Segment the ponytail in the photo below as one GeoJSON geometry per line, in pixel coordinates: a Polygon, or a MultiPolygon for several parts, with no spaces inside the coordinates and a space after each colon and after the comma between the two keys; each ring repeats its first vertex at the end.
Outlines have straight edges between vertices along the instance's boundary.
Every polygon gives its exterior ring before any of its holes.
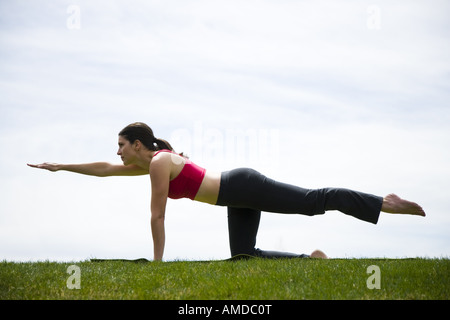
{"type": "MultiPolygon", "coordinates": [[[[159,139],[155,138],[155,142],[154,143],[158,146],[158,150],[161,150],[166,149],[171,151],[175,153],[176,153],[174,149],[171,146],[169,142],[163,139],[159,139]]],[[[182,152],[178,154],[183,157],[188,159],[189,157],[182,152]]]]}
{"type": "Polygon", "coordinates": [[[174,151],[169,142],[163,139],[159,139],[155,138],[154,140],[154,144],[156,144],[157,148],[157,150],[167,149],[171,151],[174,151]]]}
{"type": "MultiPolygon", "coordinates": [[[[134,143],[138,139],[144,146],[150,150],[155,151],[166,149],[175,152],[169,142],[163,139],[159,139],[155,138],[152,130],[149,126],[141,122],[137,122],[129,125],[119,132],[119,136],[122,136],[127,139],[130,143],[134,143]]],[[[181,156],[185,157],[182,152],[180,154],[181,156]]]]}

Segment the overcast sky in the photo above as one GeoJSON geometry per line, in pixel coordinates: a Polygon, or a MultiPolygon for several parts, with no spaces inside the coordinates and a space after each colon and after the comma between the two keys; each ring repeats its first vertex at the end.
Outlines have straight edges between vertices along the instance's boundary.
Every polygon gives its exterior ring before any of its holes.
{"type": "MultiPolygon", "coordinates": [[[[332,257],[448,257],[450,253],[450,47],[449,1],[288,1],[39,1],[0,1],[0,140],[3,152],[0,161],[0,259],[21,261],[50,260],[82,260],[90,258],[153,258],[150,224],[150,180],[148,176],[97,178],[63,172],[53,173],[27,168],[26,163],[54,162],[71,163],[102,161],[121,163],[117,153],[117,133],[130,122],[141,121],[151,125],[157,137],[168,139],[177,151],[187,153],[194,162],[211,170],[222,171],[244,166],[254,168],[274,179],[308,188],[345,187],[383,196],[392,192],[423,205],[428,217],[382,215],[376,226],[333,211],[321,216],[263,214],[256,247],[303,253],[319,248],[332,257]]],[[[229,257],[226,208],[183,200],[169,200],[166,216],[166,259],[221,259],[229,257]]]]}

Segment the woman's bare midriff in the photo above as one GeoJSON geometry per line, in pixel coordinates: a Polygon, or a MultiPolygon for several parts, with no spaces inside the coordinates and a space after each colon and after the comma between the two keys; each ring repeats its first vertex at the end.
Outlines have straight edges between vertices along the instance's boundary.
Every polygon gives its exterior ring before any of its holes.
{"type": "Polygon", "coordinates": [[[217,202],[220,188],[221,174],[216,172],[212,172],[207,170],[204,177],[196,196],[195,199],[197,201],[203,202],[215,205],[217,202]]]}

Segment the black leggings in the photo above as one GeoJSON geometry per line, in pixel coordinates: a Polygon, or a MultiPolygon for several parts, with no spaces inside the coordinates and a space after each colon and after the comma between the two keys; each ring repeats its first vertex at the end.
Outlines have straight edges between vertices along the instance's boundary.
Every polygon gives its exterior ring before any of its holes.
{"type": "Polygon", "coordinates": [[[222,173],[220,188],[217,205],[228,207],[228,222],[231,256],[242,254],[271,258],[290,257],[309,257],[303,253],[299,255],[289,253],[266,251],[255,249],[257,232],[259,226],[261,211],[290,214],[294,213],[312,216],[324,213],[328,210],[338,210],[359,219],[376,224],[380,213],[383,198],[369,194],[341,188],[306,189],[272,180],[252,169],[240,168],[222,173]]]}

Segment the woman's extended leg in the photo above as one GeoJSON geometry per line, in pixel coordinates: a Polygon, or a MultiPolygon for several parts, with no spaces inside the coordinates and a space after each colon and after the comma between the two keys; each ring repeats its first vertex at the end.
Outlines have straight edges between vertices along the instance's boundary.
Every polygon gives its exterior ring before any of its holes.
{"type": "Polygon", "coordinates": [[[242,168],[230,171],[222,174],[221,187],[217,204],[220,205],[243,208],[250,208],[255,210],[279,213],[297,213],[311,216],[325,213],[328,210],[338,210],[344,213],[365,221],[373,223],[377,223],[384,198],[378,196],[342,188],[307,189],[275,181],[266,177],[255,170],[242,168]]]}

